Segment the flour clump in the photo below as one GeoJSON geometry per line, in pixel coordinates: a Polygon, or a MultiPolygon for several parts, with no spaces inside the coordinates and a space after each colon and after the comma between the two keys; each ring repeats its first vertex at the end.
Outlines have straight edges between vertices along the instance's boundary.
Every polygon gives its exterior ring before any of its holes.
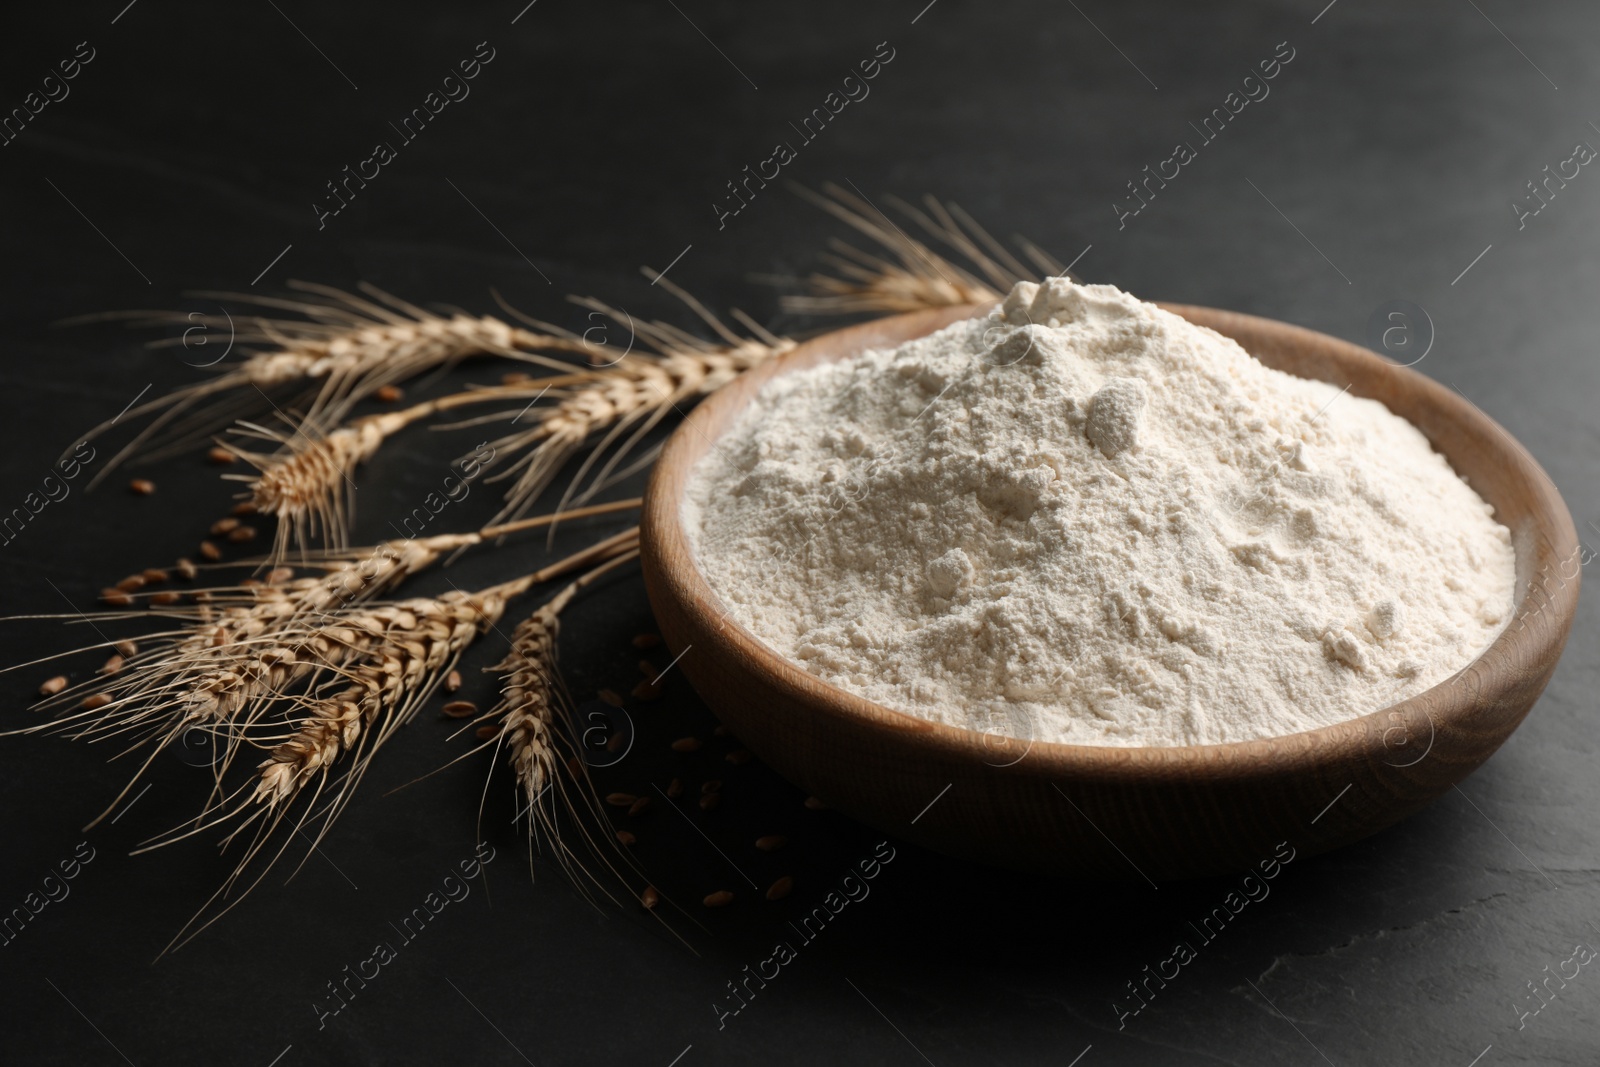
{"type": "Polygon", "coordinates": [[[697,561],[734,621],[813,675],[910,714],[955,726],[1047,741],[1123,746],[1218,743],[1283,735],[1359,716],[1419,692],[1461,669],[1502,630],[1511,613],[1514,569],[1509,532],[1418,430],[1376,402],[1266,368],[1232,341],[1113,288],[1058,279],[1017,285],[992,312],[890,350],[877,350],[771,379],[693,470],[683,512],[697,561]]]}

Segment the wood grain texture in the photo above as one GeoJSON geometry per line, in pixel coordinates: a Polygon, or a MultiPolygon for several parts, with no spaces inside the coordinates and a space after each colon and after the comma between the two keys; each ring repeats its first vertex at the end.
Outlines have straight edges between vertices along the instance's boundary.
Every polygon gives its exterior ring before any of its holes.
{"type": "Polygon", "coordinates": [[[678,512],[688,473],[763,383],[776,375],[921,336],[986,308],[963,307],[891,317],[824,335],[722,389],[702,404],[669,441],[649,483],[642,520],[643,568],[649,598],[663,634],[693,686],[743,743],[781,774],[836,808],[885,831],[949,854],[995,865],[1079,877],[1151,881],[1237,871],[1269,856],[1283,840],[1306,855],[1358,840],[1422,808],[1485,761],[1524,719],[1554,670],[1575,613],[1579,587],[1578,540],[1569,513],[1546,473],[1512,437],[1467,400],[1425,377],[1338,339],[1267,319],[1176,304],[1167,309],[1235,339],[1266,365],[1378,399],[1419,428],[1511,528],[1516,558],[1516,618],[1482,655],[1454,677],[1401,703],[1337,725],[1272,739],[1223,745],[1115,748],[1011,740],[923,721],[836,688],[789,663],[732,620],[693,562],[678,512]]]}

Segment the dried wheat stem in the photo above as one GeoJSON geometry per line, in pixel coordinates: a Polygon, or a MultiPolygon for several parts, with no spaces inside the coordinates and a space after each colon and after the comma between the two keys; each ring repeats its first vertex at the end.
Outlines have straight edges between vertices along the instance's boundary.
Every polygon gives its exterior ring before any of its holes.
{"type": "Polygon", "coordinates": [[[514,533],[547,526],[556,523],[636,509],[642,506],[643,499],[635,497],[623,500],[571,509],[562,512],[539,516],[508,523],[486,526],[478,531],[476,536],[486,541],[514,533]]]}

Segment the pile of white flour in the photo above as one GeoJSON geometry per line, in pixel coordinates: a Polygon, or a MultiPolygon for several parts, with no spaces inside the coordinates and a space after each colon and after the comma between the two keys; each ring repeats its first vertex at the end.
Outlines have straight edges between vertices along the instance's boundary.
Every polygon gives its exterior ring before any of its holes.
{"type": "Polygon", "coordinates": [[[1417,429],[1376,402],[1266,368],[1232,341],[1107,286],[1020,283],[995,312],[901,346],[773,379],[694,470],[683,512],[701,568],[737,622],[814,675],[888,706],[952,726],[1048,741],[1125,746],[1217,743],[1290,734],[1368,713],[1440,682],[1480,653],[1510,617],[1514,579],[1510,534],[1417,429]]]}

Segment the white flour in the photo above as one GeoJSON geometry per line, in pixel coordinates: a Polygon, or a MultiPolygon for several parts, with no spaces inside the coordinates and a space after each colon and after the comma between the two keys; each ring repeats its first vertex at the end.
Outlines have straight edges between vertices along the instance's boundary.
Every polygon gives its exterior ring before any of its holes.
{"type": "Polygon", "coordinates": [[[739,623],[815,676],[925,719],[986,732],[1094,745],[1170,745],[1227,742],[1295,733],[1371,712],[1446,679],[1487,645],[1510,615],[1514,577],[1509,533],[1416,428],[1375,402],[1263,367],[1233,342],[1107,286],[1079,286],[1057,278],[1040,287],[1023,282],[990,317],[956,324],[928,338],[773,380],[694,471],[683,512],[704,574],[739,623]]]}

